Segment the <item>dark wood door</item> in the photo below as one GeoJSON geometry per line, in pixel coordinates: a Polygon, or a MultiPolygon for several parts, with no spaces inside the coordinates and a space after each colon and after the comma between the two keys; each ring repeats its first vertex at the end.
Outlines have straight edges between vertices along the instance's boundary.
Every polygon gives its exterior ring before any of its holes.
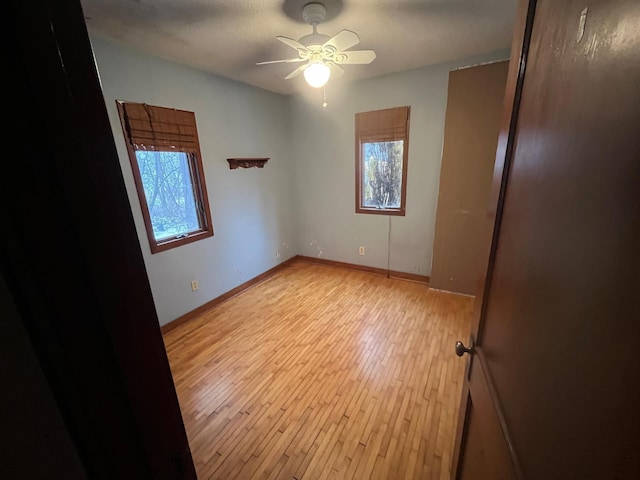
{"type": "Polygon", "coordinates": [[[469,363],[462,401],[454,476],[461,479],[636,479],[640,470],[640,351],[640,49],[640,3],[636,0],[562,0],[521,1],[515,33],[502,134],[495,168],[494,211],[490,216],[495,222],[486,280],[476,306],[473,354],[464,356],[469,363]]]}
{"type": "Polygon", "coordinates": [[[190,480],[197,478],[144,264],[80,1],[15,0],[4,3],[5,67],[4,138],[13,150],[8,150],[0,179],[0,336],[19,343],[0,349],[0,359],[12,373],[7,377],[0,375],[3,393],[0,397],[0,426],[4,443],[0,441],[0,477],[9,479],[190,480]],[[2,460],[9,455],[9,467],[2,460]]]}

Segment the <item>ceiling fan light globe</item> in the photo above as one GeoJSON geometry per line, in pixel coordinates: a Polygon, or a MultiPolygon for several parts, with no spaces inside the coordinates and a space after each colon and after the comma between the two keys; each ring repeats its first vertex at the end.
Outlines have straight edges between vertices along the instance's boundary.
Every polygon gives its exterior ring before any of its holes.
{"type": "Polygon", "coordinates": [[[329,79],[331,74],[331,70],[325,63],[321,62],[316,62],[309,65],[304,71],[304,77],[306,81],[310,86],[315,88],[319,88],[325,85],[329,79]]]}

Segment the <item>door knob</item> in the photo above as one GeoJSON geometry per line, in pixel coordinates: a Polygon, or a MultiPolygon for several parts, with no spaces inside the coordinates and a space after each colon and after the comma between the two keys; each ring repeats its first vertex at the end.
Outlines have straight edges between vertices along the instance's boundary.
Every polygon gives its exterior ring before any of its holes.
{"type": "Polygon", "coordinates": [[[470,347],[466,347],[461,341],[457,341],[455,345],[455,352],[458,357],[463,357],[464,353],[473,354],[474,352],[473,345],[470,347]]]}

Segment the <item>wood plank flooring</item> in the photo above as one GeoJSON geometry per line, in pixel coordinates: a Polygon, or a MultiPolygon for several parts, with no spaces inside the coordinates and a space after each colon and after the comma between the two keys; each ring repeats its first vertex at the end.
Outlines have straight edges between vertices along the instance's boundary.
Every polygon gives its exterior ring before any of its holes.
{"type": "Polygon", "coordinates": [[[448,479],[465,360],[454,356],[454,341],[468,338],[473,298],[430,290],[423,284],[339,268],[296,261],[269,279],[164,335],[164,339],[199,480],[212,479],[448,479]]]}

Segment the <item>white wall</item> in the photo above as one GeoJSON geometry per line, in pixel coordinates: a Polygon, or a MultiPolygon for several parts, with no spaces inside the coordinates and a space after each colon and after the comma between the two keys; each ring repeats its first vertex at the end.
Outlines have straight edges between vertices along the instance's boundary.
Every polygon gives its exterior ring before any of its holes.
{"type": "Polygon", "coordinates": [[[288,98],[156,58],[142,55],[92,35],[91,40],[129,197],[160,323],[165,324],[260,274],[297,253],[296,234],[293,202],[289,107],[288,98]],[[215,235],[210,238],[152,255],[150,250],[116,106],[117,99],[182,109],[195,112],[215,235]],[[230,157],[263,157],[271,157],[264,169],[242,169],[230,170],[226,159],[230,157]],[[198,279],[199,291],[192,292],[190,286],[191,279],[198,279]]]}
{"type": "Polygon", "coordinates": [[[456,68],[510,58],[507,51],[486,55],[340,86],[341,80],[327,83],[327,108],[322,108],[322,92],[308,89],[309,95],[292,97],[291,102],[293,161],[295,168],[295,192],[299,254],[422,275],[430,275],[442,148],[449,71],[456,68]],[[411,105],[406,216],[391,216],[391,237],[389,242],[389,216],[355,213],[355,139],[354,124],[356,112],[411,105]],[[358,255],[358,246],[365,246],[365,256],[358,255]]]}

